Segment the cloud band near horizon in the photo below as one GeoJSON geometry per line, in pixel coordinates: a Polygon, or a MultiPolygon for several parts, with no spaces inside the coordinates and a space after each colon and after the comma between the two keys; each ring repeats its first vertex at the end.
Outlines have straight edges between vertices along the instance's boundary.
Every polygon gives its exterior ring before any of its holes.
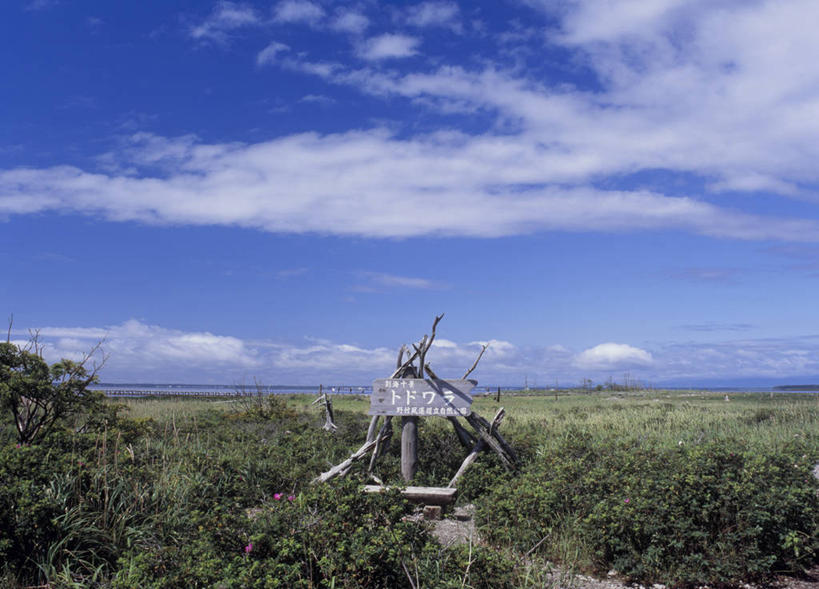
{"type": "MultiPolygon", "coordinates": [[[[319,383],[364,384],[383,377],[394,368],[395,354],[400,342],[391,342],[395,347],[371,346],[309,338],[297,343],[268,340],[244,340],[235,336],[172,329],[131,319],[121,324],[104,327],[43,327],[38,329],[40,340],[45,346],[45,356],[51,363],[63,357],[78,360],[100,340],[108,359],[101,373],[102,379],[111,382],[165,382],[226,384],[259,381],[268,384],[314,385],[319,383]]],[[[464,342],[437,339],[428,359],[438,374],[447,377],[460,377],[476,358],[482,344],[490,344],[474,376],[484,384],[515,385],[527,379],[530,385],[552,386],[556,381],[564,385],[576,384],[588,377],[599,383],[629,373],[630,380],[646,383],[683,381],[695,379],[753,378],[786,379],[819,374],[819,335],[789,338],[738,339],[704,343],[680,342],[655,342],[645,349],[630,344],[609,342],[574,351],[560,345],[520,346],[508,341],[491,340],[464,342]]],[[[14,331],[12,340],[19,345],[25,345],[25,331],[14,331]]]]}

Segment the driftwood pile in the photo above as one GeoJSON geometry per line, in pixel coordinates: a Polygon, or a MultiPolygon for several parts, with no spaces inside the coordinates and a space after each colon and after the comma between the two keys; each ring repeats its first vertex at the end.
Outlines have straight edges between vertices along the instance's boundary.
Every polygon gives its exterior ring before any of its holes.
{"type": "MultiPolygon", "coordinates": [[[[482,451],[490,449],[496,453],[507,470],[515,470],[518,460],[517,455],[499,432],[499,427],[505,414],[504,409],[500,408],[491,423],[474,412],[464,416],[447,416],[461,444],[470,451],[447,487],[454,488],[457,482],[482,451]],[[464,419],[471,428],[471,433],[458,419],[464,419]]],[[[344,476],[349,473],[354,463],[370,454],[368,476],[380,485],[384,483],[373,473],[377,459],[385,453],[390,443],[393,431],[392,424],[393,415],[386,415],[379,429],[380,414],[371,418],[365,443],[345,460],[314,479],[312,483],[325,482],[337,476],[344,476]]],[[[424,335],[420,342],[400,348],[395,369],[389,379],[399,379],[438,378],[425,359],[436,337],[436,329],[443,315],[435,317],[430,335],[424,335]]],[[[417,416],[402,416],[401,465],[402,476],[407,483],[415,476],[417,462],[417,416]]],[[[464,380],[474,371],[488,346],[484,345],[476,360],[463,377],[464,380]]],[[[327,424],[332,424],[331,409],[324,429],[330,429],[327,424]]],[[[318,400],[327,400],[325,395],[318,400]]]]}
{"type": "Polygon", "coordinates": [[[332,432],[336,431],[337,427],[334,421],[334,413],[331,400],[328,394],[323,390],[323,386],[320,384],[319,391],[319,397],[311,404],[323,403],[325,415],[325,423],[322,429],[332,432]]]}

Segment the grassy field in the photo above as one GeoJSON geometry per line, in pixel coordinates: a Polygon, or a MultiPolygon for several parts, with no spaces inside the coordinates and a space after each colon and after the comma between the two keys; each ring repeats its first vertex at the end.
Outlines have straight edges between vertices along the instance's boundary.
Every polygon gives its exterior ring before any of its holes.
{"type": "MultiPolygon", "coordinates": [[[[503,405],[507,416],[500,429],[522,458],[517,472],[506,472],[492,453],[484,453],[459,484],[459,503],[474,503],[483,544],[445,549],[423,527],[404,518],[412,509],[396,493],[372,498],[359,492],[367,464],[355,466],[346,480],[311,486],[311,479],[356,450],[366,436],[368,397],[335,395],[337,433],[322,431],[323,415],[310,396],[230,400],[131,399],[124,402],[123,419],[89,433],[56,432],[41,444],[17,448],[8,427],[0,431],[0,527],[1,585],[49,583],[54,587],[298,587],[537,587],[553,583],[549,568],[604,574],[613,568],[625,579],[676,584],[731,583],[766,579],[781,572],[796,572],[817,562],[819,510],[813,467],[819,462],[819,396],[802,394],[716,394],[655,391],[625,394],[504,395],[499,405],[492,397],[476,398],[473,409],[488,419],[503,405]]],[[[466,454],[445,419],[421,419],[417,484],[445,486],[466,454]]],[[[388,483],[399,483],[398,426],[391,445],[376,473],[388,483]]]]}

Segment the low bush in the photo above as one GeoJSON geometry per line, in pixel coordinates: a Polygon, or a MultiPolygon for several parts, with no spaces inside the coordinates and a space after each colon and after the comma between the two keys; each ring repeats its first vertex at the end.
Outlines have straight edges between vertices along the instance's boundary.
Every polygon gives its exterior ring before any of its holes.
{"type": "Polygon", "coordinates": [[[583,566],[601,573],[613,568],[631,580],[673,583],[726,583],[758,579],[776,572],[794,572],[816,561],[819,548],[819,497],[811,468],[819,456],[798,441],[766,454],[748,450],[742,443],[713,442],[672,447],[611,438],[604,443],[581,431],[575,431],[533,461],[522,475],[503,489],[495,489],[478,500],[484,534],[493,542],[510,543],[525,553],[537,545],[541,554],[560,562],[569,543],[583,566]]]}
{"type": "MultiPolygon", "coordinates": [[[[459,482],[459,502],[476,502],[484,545],[443,548],[424,525],[405,519],[411,509],[397,492],[373,496],[360,493],[366,463],[358,463],[347,479],[314,486],[309,481],[359,448],[369,417],[351,405],[336,412],[337,432],[323,432],[321,411],[292,409],[297,403],[251,399],[250,403],[191,401],[136,401],[129,403],[140,420],[113,414],[90,428],[58,426],[30,445],[16,442],[11,422],[0,435],[0,586],[48,584],[54,587],[515,587],[552,583],[546,560],[561,564],[562,570],[617,571],[627,579],[675,584],[738,583],[811,566],[819,553],[819,497],[812,469],[819,459],[815,428],[817,408],[803,404],[785,408],[748,401],[730,404],[731,418],[710,421],[714,405],[689,407],[689,397],[680,404],[604,404],[598,399],[566,400],[535,415],[519,410],[504,423],[504,434],[521,456],[520,471],[508,474],[491,451],[483,454],[459,482]]],[[[423,420],[418,484],[444,485],[466,454],[446,420],[423,420]]],[[[378,465],[378,474],[390,484],[399,480],[399,446],[396,439],[378,465]]]]}

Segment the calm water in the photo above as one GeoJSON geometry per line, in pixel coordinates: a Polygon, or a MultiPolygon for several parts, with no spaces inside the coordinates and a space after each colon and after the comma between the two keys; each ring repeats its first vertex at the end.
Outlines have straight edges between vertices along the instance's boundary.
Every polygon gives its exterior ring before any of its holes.
{"type": "MultiPolygon", "coordinates": [[[[220,396],[286,394],[317,394],[320,386],[252,385],[213,385],[150,383],[99,383],[89,388],[105,391],[106,395],[114,397],[167,396],[220,396]]],[[[716,392],[723,393],[760,393],[791,394],[796,393],[819,394],[819,390],[780,390],[769,387],[720,387],[702,388],[680,387],[661,387],[664,390],[716,392]]],[[[323,385],[322,390],[334,394],[361,394],[370,395],[371,385],[323,385]]],[[[484,394],[497,392],[497,386],[476,386],[472,394],[484,394]]],[[[501,392],[525,392],[525,387],[500,386],[501,392]]],[[[576,389],[557,389],[559,391],[578,390],[576,389]]]]}

